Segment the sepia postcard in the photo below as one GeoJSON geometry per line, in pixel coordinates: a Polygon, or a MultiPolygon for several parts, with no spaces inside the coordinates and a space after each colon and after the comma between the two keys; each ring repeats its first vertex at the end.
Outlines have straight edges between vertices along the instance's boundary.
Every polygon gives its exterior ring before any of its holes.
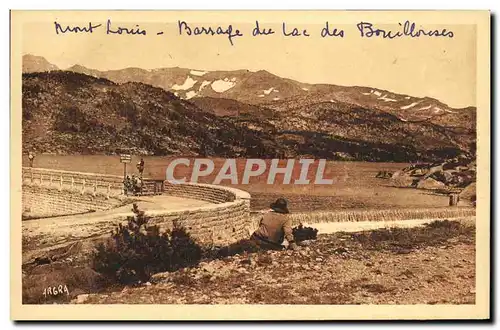
{"type": "Polygon", "coordinates": [[[11,11],[11,318],[17,320],[375,320],[490,319],[490,12],[484,11],[150,11],[11,11]]]}

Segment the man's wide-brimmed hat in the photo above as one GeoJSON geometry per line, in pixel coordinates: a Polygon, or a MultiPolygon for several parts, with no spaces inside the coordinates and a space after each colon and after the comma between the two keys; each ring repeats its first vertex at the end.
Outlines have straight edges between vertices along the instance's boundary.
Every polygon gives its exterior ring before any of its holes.
{"type": "Polygon", "coordinates": [[[271,203],[270,208],[274,210],[275,212],[287,214],[289,211],[287,207],[287,201],[283,198],[279,198],[273,203],[271,203]]]}

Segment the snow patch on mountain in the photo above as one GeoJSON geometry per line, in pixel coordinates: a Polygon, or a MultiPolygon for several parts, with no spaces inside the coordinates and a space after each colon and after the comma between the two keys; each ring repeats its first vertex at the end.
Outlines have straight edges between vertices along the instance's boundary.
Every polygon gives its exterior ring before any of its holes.
{"type": "Polygon", "coordinates": [[[264,94],[260,94],[260,95],[257,96],[259,97],[265,97],[265,95],[264,94]]]}
{"type": "Polygon", "coordinates": [[[212,88],[215,92],[222,93],[230,89],[236,85],[237,84],[233,81],[229,81],[228,77],[223,80],[218,80],[214,81],[211,85],[212,88]]]}
{"type": "Polygon", "coordinates": [[[208,72],[206,71],[200,71],[196,70],[192,70],[191,69],[190,74],[197,76],[202,76],[208,72]]]}
{"type": "Polygon", "coordinates": [[[431,108],[433,106],[431,105],[427,105],[429,106],[422,107],[419,109],[417,110],[419,111],[423,110],[427,110],[431,108]]]}
{"type": "MultiPolygon", "coordinates": [[[[371,94],[378,96],[376,97],[381,97],[382,95],[383,94],[379,91],[375,90],[371,89],[373,90],[370,90],[370,92],[361,92],[361,94],[369,96],[369,95],[373,95],[371,94]]],[[[385,94],[384,97],[386,96],[385,94]]]]}
{"type": "Polygon", "coordinates": [[[274,89],[274,87],[272,87],[267,90],[263,90],[263,91],[265,95],[269,95],[274,89]]]}
{"type": "Polygon", "coordinates": [[[186,93],[186,99],[190,99],[198,94],[194,91],[190,91],[186,93]]]}
{"type": "Polygon", "coordinates": [[[208,85],[212,82],[210,81],[208,81],[206,80],[202,82],[200,86],[199,91],[200,92],[208,85]]]}
{"type": "Polygon", "coordinates": [[[444,110],[442,110],[442,109],[438,107],[434,107],[434,113],[438,113],[444,110]]]}
{"type": "Polygon", "coordinates": [[[411,108],[419,104],[422,101],[416,101],[418,102],[414,102],[408,105],[400,107],[401,110],[406,110],[411,108]]]}
{"type": "Polygon", "coordinates": [[[278,97],[273,98],[274,101],[280,100],[280,98],[278,97]]]}
{"type": "Polygon", "coordinates": [[[187,90],[191,88],[196,84],[197,80],[195,80],[188,76],[182,85],[174,84],[171,88],[174,90],[187,90]]]}
{"type": "Polygon", "coordinates": [[[303,86],[302,90],[307,91],[309,91],[309,89],[304,87],[303,86]]]}
{"type": "Polygon", "coordinates": [[[382,100],[386,102],[397,102],[397,100],[396,99],[388,98],[386,93],[385,95],[384,93],[384,96],[377,98],[380,100],[382,100]]]}

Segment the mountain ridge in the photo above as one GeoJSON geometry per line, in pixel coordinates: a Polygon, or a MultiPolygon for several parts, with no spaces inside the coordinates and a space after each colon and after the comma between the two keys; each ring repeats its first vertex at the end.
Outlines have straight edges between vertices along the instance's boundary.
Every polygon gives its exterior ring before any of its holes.
{"type": "Polygon", "coordinates": [[[23,73],[23,149],[51,153],[113,153],[122,148],[132,149],[134,153],[140,154],[259,158],[289,158],[306,157],[342,160],[395,161],[438,160],[469,152],[475,143],[475,131],[466,129],[457,131],[431,123],[403,122],[395,115],[376,109],[368,109],[341,102],[321,102],[305,107],[295,104],[287,104],[287,109],[275,102],[270,106],[244,104],[234,99],[208,98],[196,98],[184,100],[161,88],[138,82],[117,83],[110,80],[68,71],[54,71],[41,73],[23,73]]]}
{"type": "Polygon", "coordinates": [[[43,57],[29,54],[24,54],[22,60],[22,73],[37,72],[41,72],[52,71],[61,70],[57,66],[53,64],[48,61],[43,57]]]}
{"type": "Polygon", "coordinates": [[[311,84],[280,77],[266,70],[251,71],[242,69],[231,71],[210,71],[177,67],[167,68],[159,68],[148,70],[140,68],[130,68],[102,71],[91,69],[77,64],[65,70],[87,74],[120,83],[131,81],[141,82],[173,92],[176,96],[187,100],[198,97],[204,97],[233,99],[245,103],[256,105],[280,102],[287,100],[298,99],[302,106],[325,101],[348,103],[367,108],[374,108],[395,114],[403,121],[424,121],[443,114],[464,111],[475,111],[476,107],[453,108],[436,99],[428,97],[415,97],[372,87],[356,86],[344,86],[329,84],[311,84]]]}

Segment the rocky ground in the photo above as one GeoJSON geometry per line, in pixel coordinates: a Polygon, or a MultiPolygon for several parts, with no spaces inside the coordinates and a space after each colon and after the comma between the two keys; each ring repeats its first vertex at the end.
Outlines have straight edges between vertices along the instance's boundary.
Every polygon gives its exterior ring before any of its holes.
{"type": "Polygon", "coordinates": [[[383,229],[358,233],[340,233],[319,235],[317,240],[311,241],[297,251],[266,251],[258,253],[239,255],[200,263],[197,267],[170,273],[155,274],[151,281],[134,287],[122,287],[117,290],[95,294],[80,294],[71,303],[102,304],[475,304],[475,226],[444,221],[433,227],[424,227],[387,230],[383,229]]]}

